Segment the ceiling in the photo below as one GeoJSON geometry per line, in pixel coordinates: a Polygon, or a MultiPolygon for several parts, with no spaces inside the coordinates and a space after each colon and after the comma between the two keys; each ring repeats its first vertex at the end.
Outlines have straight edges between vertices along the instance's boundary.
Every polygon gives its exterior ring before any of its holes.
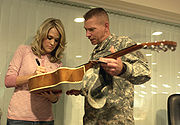
{"type": "Polygon", "coordinates": [[[111,2],[108,1],[110,0],[48,0],[46,1],[51,1],[62,2],[78,4],[91,7],[93,6],[98,7],[102,7],[107,9],[111,11],[119,12],[123,13],[137,16],[161,21],[166,21],[164,22],[174,24],[180,26],[180,8],[175,6],[179,6],[180,2],[179,0],[168,1],[170,0],[160,0],[152,2],[145,0],[111,0],[111,2]],[[179,4],[176,3],[179,2],[179,4]],[[162,3],[163,1],[163,5],[162,3]]]}

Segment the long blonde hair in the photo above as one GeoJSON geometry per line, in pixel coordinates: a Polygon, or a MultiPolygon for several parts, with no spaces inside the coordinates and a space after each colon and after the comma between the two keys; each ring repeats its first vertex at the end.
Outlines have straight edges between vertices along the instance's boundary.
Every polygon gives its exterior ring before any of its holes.
{"type": "Polygon", "coordinates": [[[40,26],[35,36],[34,35],[34,40],[31,44],[31,48],[34,54],[38,56],[39,58],[40,56],[45,54],[45,52],[42,47],[42,43],[45,38],[47,38],[48,32],[49,34],[50,29],[55,28],[56,28],[60,35],[60,38],[58,44],[54,50],[52,51],[48,57],[50,61],[50,62],[55,63],[55,62],[60,63],[61,61],[62,56],[62,52],[64,51],[66,43],[66,40],[64,27],[62,23],[59,19],[51,18],[49,18],[45,20],[40,26]]]}

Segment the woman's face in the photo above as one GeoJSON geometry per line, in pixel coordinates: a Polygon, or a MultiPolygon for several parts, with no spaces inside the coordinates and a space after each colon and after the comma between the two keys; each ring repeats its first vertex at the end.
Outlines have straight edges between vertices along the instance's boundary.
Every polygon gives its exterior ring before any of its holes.
{"type": "Polygon", "coordinates": [[[52,28],[51,30],[50,28],[48,35],[47,34],[47,38],[44,39],[42,44],[43,50],[47,53],[45,54],[50,54],[56,47],[58,44],[60,37],[60,35],[56,28],[52,28]]]}

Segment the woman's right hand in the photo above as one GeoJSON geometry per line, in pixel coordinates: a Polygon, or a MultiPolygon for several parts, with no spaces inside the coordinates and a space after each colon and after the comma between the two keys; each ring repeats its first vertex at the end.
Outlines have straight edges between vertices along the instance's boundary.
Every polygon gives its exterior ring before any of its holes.
{"type": "Polygon", "coordinates": [[[39,66],[38,65],[34,73],[30,75],[22,76],[17,76],[16,81],[16,86],[20,86],[27,83],[30,77],[31,77],[38,74],[46,73],[47,72],[45,67],[39,66]]]}
{"type": "Polygon", "coordinates": [[[37,74],[46,73],[47,72],[45,67],[39,66],[38,66],[35,72],[35,76],[37,74]]]}

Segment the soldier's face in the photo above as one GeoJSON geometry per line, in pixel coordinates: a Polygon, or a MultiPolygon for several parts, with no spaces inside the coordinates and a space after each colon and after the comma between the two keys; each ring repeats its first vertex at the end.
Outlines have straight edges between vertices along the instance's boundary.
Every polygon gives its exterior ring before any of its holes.
{"type": "Polygon", "coordinates": [[[101,23],[100,24],[100,19],[95,17],[93,17],[84,22],[84,27],[86,31],[86,35],[93,45],[99,44],[100,43],[105,40],[106,36],[105,37],[106,28],[105,24],[101,23]]]}

